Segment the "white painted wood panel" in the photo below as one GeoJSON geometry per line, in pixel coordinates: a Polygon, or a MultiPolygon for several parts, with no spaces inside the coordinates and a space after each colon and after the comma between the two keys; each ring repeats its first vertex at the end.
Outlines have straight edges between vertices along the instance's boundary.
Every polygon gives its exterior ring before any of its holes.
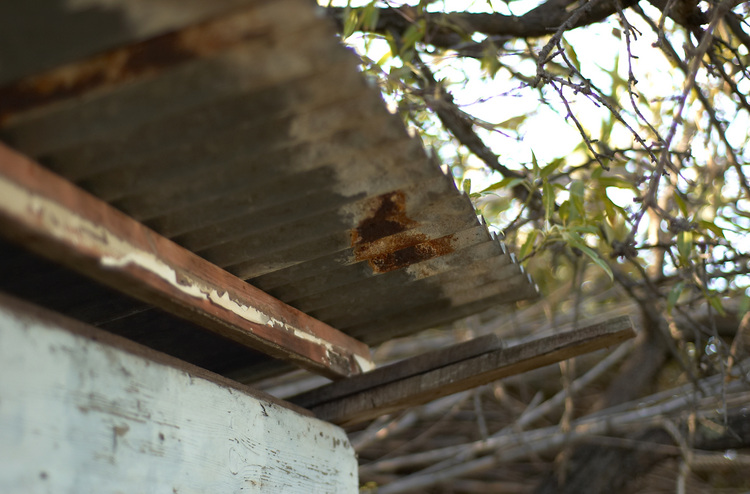
{"type": "Polygon", "coordinates": [[[356,492],[358,482],[356,457],[342,429],[257,396],[219,384],[190,372],[96,341],[85,331],[60,328],[59,319],[35,315],[28,306],[0,296],[0,493],[181,493],[279,492],[283,493],[356,492]]]}

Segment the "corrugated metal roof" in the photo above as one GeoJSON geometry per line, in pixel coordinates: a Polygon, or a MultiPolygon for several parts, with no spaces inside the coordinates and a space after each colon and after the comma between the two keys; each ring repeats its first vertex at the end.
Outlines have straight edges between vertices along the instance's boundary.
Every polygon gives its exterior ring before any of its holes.
{"type": "MultiPolygon", "coordinates": [[[[151,2],[88,0],[88,10],[77,10],[63,2],[43,0],[32,13],[18,1],[0,5],[0,28],[17,26],[0,37],[0,53],[14,53],[0,61],[0,137],[14,147],[165,236],[285,302],[371,345],[535,295],[535,286],[503,246],[476,217],[473,206],[416,139],[409,137],[399,118],[388,113],[377,89],[367,84],[357,70],[357,58],[338,43],[329,24],[308,0],[151,2]],[[30,33],[72,19],[77,27],[72,41],[38,40],[24,47],[18,25],[30,33]],[[109,31],[96,28],[103,19],[112,26],[109,31]],[[29,60],[36,52],[45,54],[39,61],[29,60]]],[[[142,310],[113,305],[111,319],[145,322],[142,310]]]]}

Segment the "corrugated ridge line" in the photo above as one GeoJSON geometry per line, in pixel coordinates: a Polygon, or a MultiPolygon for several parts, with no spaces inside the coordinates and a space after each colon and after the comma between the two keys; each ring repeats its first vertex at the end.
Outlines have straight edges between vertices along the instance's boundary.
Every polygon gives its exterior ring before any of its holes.
{"type": "MultiPolygon", "coordinates": [[[[249,162],[239,161],[237,155],[229,162],[239,167],[250,167],[254,163],[262,163],[266,154],[297,146],[307,142],[319,141],[339,131],[346,129],[345,123],[370,116],[376,111],[376,103],[367,97],[371,92],[367,87],[348,96],[301,112],[286,115],[286,105],[281,105],[266,112],[267,119],[262,123],[250,112],[252,105],[244,105],[245,94],[232,100],[232,113],[223,111],[212,104],[198,110],[203,114],[217,112],[215,118],[231,120],[231,125],[215,125],[210,121],[194,121],[189,113],[178,114],[166,121],[158,121],[147,133],[157,135],[165,154],[194,139],[209,143],[223,131],[227,130],[239,137],[244,135],[246,141],[241,149],[249,155],[249,162]],[[157,131],[161,127],[173,127],[174,132],[157,131]]],[[[159,181],[209,165],[204,162],[196,162],[194,156],[180,168],[180,153],[173,158],[162,159],[160,155],[144,157],[144,161],[131,161],[129,166],[107,170],[76,183],[109,201],[116,201],[130,196],[146,194],[150,188],[158,187],[159,181]],[[117,183],[122,184],[120,188],[113,187],[117,183]],[[150,164],[158,164],[158,168],[153,168],[150,164]]],[[[132,152],[136,153],[145,145],[138,132],[127,137],[133,141],[132,152]]],[[[213,145],[223,147],[221,141],[213,145]]],[[[300,171],[309,169],[300,165],[300,171]]]]}
{"type": "Polygon", "coordinates": [[[427,294],[432,292],[431,288],[439,288],[440,298],[450,299],[461,298],[463,294],[484,286],[485,290],[494,291],[485,296],[492,296],[505,283],[521,274],[520,267],[516,264],[502,262],[502,258],[494,257],[477,260],[457,268],[438,273],[432,276],[411,281],[407,284],[394,286],[389,289],[382,286],[374,287],[372,297],[368,298],[366,294],[360,293],[358,298],[353,297],[348,303],[361,308],[369,306],[375,310],[358,310],[354,313],[348,312],[335,305],[327,305],[321,308],[307,307],[303,304],[293,303],[293,305],[303,307],[302,310],[322,319],[334,321],[341,327],[347,327],[367,322],[375,317],[382,318],[405,312],[429,302],[428,296],[423,296],[422,291],[427,294]],[[485,272],[485,276],[478,276],[480,272],[485,272]],[[488,271],[495,269],[494,274],[488,271]]]}
{"type": "MultiPolygon", "coordinates": [[[[331,266],[327,273],[320,275],[298,279],[286,284],[272,288],[261,288],[272,293],[276,296],[295,302],[300,298],[314,296],[327,296],[331,291],[346,290],[350,293],[357,290],[356,284],[371,282],[370,278],[378,277],[377,283],[383,283],[382,279],[398,275],[402,276],[408,281],[414,281],[431,276],[451,268],[448,260],[470,258],[467,250],[483,245],[482,238],[489,239],[485,230],[480,226],[474,226],[464,230],[450,234],[443,238],[450,243],[452,252],[413,263],[401,269],[390,271],[377,275],[369,265],[369,261],[365,260],[342,266],[331,266]]],[[[253,281],[254,286],[262,287],[264,284],[253,281]]]]}
{"type": "MultiPolygon", "coordinates": [[[[348,190],[338,190],[338,187],[324,188],[328,196],[311,193],[301,197],[290,183],[288,195],[292,197],[292,201],[296,201],[298,197],[305,200],[304,207],[298,211],[290,210],[288,214],[279,217],[277,222],[265,229],[257,227],[256,218],[268,214],[272,214],[271,207],[265,204],[262,210],[257,210],[253,207],[250,212],[215,222],[206,227],[195,229],[188,233],[173,237],[176,242],[198,251],[220,246],[227,243],[240,240],[244,237],[259,237],[266,233],[273,234],[272,230],[285,229],[293,229],[299,232],[299,237],[303,237],[306,228],[314,229],[316,234],[326,233],[326,223],[330,223],[331,227],[340,231],[343,223],[342,218],[349,220],[355,225],[361,221],[368,210],[368,206],[378,195],[360,198],[361,193],[347,197],[348,190]],[[313,200],[320,196],[319,203],[313,200]]],[[[435,188],[444,185],[439,178],[409,185],[399,190],[407,192],[408,204],[413,219],[421,224],[434,222],[434,212],[431,217],[429,208],[423,206],[432,196],[439,193],[435,188]]],[[[296,175],[288,178],[296,184],[296,175]]],[[[301,189],[302,195],[307,190],[301,189]]],[[[373,190],[375,194],[381,191],[373,190]]]]}
{"type": "Polygon", "coordinates": [[[405,336],[425,329],[453,322],[464,317],[475,314],[499,305],[511,303],[534,297],[538,294],[533,288],[533,282],[525,275],[522,286],[507,292],[500,292],[494,295],[480,298],[459,303],[453,303],[448,299],[439,299],[431,303],[414,308],[395,316],[372,320],[365,324],[353,326],[339,326],[340,330],[370,345],[376,345],[397,337],[405,336]]]}
{"type": "MultiPolygon", "coordinates": [[[[352,229],[356,229],[358,224],[368,220],[368,211],[358,211],[372,202],[373,197],[351,203],[318,216],[314,223],[307,217],[290,223],[284,223],[267,231],[265,235],[256,233],[248,234],[243,232],[235,238],[205,249],[195,249],[198,254],[222,266],[230,266],[250,261],[252,256],[265,252],[270,248],[284,248],[302,243],[309,239],[328,238],[332,242],[330,248],[339,251],[354,247],[359,254],[360,259],[375,254],[381,244],[380,252],[406,247],[429,239],[448,234],[449,230],[457,226],[466,227],[475,219],[470,212],[457,207],[460,203],[456,197],[448,196],[440,209],[429,207],[409,211],[409,219],[414,225],[403,225],[403,230],[398,233],[381,238],[366,245],[354,245],[352,229]]],[[[310,256],[320,256],[324,254],[311,251],[310,256]]],[[[413,194],[417,200],[421,194],[413,194]]],[[[407,199],[407,205],[412,203],[407,199]]]]}
{"type": "MultiPolygon", "coordinates": [[[[259,161],[267,154],[279,151],[275,148],[262,148],[273,143],[274,133],[289,127],[302,116],[312,113],[319,114],[350,100],[355,101],[364,95],[366,88],[362,85],[351,87],[336,99],[312,97],[295,107],[299,101],[289,95],[302,91],[301,81],[295,81],[290,94],[287,87],[237,94],[213,100],[162,119],[156,119],[148,125],[142,125],[76,148],[45,156],[44,160],[53,169],[90,189],[115,177],[120,180],[129,179],[138,171],[137,179],[147,184],[149,165],[157,163],[165,170],[174,170],[187,176],[181,178],[177,174],[173,177],[187,183],[190,179],[189,174],[210,170],[212,162],[228,160],[236,156],[228,154],[228,149],[237,149],[259,161]],[[179,130],[170,135],[161,129],[170,127],[179,130]],[[183,134],[182,129],[198,134],[196,138],[183,134]],[[212,161],[192,161],[196,155],[212,161]],[[278,97],[284,98],[285,104],[279,104],[278,97]]],[[[109,200],[121,200],[144,193],[137,181],[128,190],[92,190],[109,200]],[[103,194],[115,194],[110,198],[103,194]]],[[[323,128],[318,130],[333,132],[338,129],[323,128]]]]}
{"type": "MultiPolygon", "coordinates": [[[[211,125],[218,115],[213,102],[218,101],[219,109],[223,105],[230,110],[252,130],[268,124],[267,118],[270,110],[278,113],[273,117],[278,120],[291,117],[297,107],[304,113],[335,102],[341,97],[353,97],[363,90],[363,81],[351,72],[351,59],[348,55],[339,61],[332,61],[328,69],[340,77],[346,85],[339,95],[324,94],[318,87],[305,84],[308,79],[305,75],[296,75],[275,85],[261,87],[247,86],[227,81],[226,86],[237,85],[237,90],[232,92],[221,91],[212,98],[165,115],[156,115],[154,120],[159,122],[156,130],[180,120],[183,116],[205,124],[200,131],[214,133],[220,141],[214,144],[203,139],[187,140],[181,139],[176,144],[150,140],[146,137],[155,129],[149,126],[151,121],[140,122],[113,135],[103,136],[99,139],[58,150],[42,157],[54,171],[63,172],[73,180],[78,181],[105,172],[131,166],[133,162],[147,162],[174,153],[179,158],[181,153],[189,153],[202,149],[206,152],[216,152],[241,143],[241,135],[246,137],[247,129],[237,127],[237,121],[230,121],[228,126],[221,118],[215,125],[211,125]],[[278,95],[293,99],[291,104],[279,108],[278,95]],[[253,108],[259,113],[254,115],[253,108]]],[[[328,73],[321,68],[311,75],[312,81],[328,79],[328,73]]]]}
{"type": "MultiPolygon", "coordinates": [[[[410,297],[418,295],[406,292],[400,295],[395,295],[397,291],[406,286],[432,285],[441,286],[440,282],[451,276],[460,275],[460,270],[450,267],[442,271],[435,270],[425,276],[415,275],[407,267],[379,274],[373,274],[367,273],[363,276],[348,283],[332,284],[314,291],[305,293],[298,291],[295,296],[283,297],[295,306],[302,307],[304,311],[320,311],[330,307],[351,306],[360,307],[367,304],[369,300],[392,298],[399,301],[400,305],[406,305],[412,302],[410,297]]],[[[466,250],[474,245],[458,248],[452,253],[441,256],[467,255],[466,250]]],[[[434,257],[424,262],[441,257],[434,257]]],[[[274,290],[274,294],[279,292],[274,290]]]]}
{"type": "MultiPolygon", "coordinates": [[[[13,145],[36,158],[57,150],[96,139],[100,136],[130,128],[148,120],[148,115],[168,115],[187,105],[196,105],[207,98],[214,98],[217,92],[232,93],[243,87],[271,86],[295,73],[302,74],[309,72],[309,67],[326,65],[326,56],[342,57],[335,50],[315,49],[331,45],[331,26],[320,19],[312,8],[297,8],[294,16],[280,22],[278,15],[284,13],[286,4],[299,2],[273,1],[255,5],[249,16],[265,16],[266,35],[247,41],[237,39],[237,46],[254,46],[261,49],[256,51],[256,56],[248,58],[241,50],[228,50],[202,58],[201,46],[191,46],[195,52],[184,51],[179,53],[178,65],[171,63],[163,71],[153,70],[140,73],[118,85],[117,81],[102,88],[86,88],[79,95],[35,109],[16,119],[3,129],[3,133],[13,145]],[[117,128],[106,129],[101,125],[114,114],[118,115],[117,128]],[[125,96],[126,104],[119,104],[107,99],[114,93],[125,96]],[[272,63],[280,57],[285,57],[285,63],[272,63]],[[180,80],[191,81],[191,85],[179,84],[180,80]],[[66,126],[69,121],[75,121],[77,126],[66,126]],[[264,67],[263,60],[271,62],[264,67]]],[[[61,76],[69,86],[71,74],[89,77],[88,73],[74,64],[61,76]]],[[[231,24],[233,17],[245,15],[243,10],[224,16],[231,24]]],[[[191,45],[200,45],[195,38],[190,40],[191,45]]],[[[158,69],[158,62],[152,62],[153,68],[158,69]]]]}
{"type": "Polygon", "coordinates": [[[290,304],[322,319],[334,321],[341,327],[347,327],[371,320],[406,311],[429,302],[434,296],[434,287],[443,298],[450,298],[456,294],[466,292],[482,286],[488,286],[493,283],[506,282],[522,272],[516,264],[502,264],[501,259],[496,257],[473,262],[464,267],[442,272],[429,277],[413,280],[403,280],[404,276],[395,275],[390,278],[390,283],[378,283],[383,277],[371,280],[370,294],[363,290],[348,294],[340,293],[333,294],[329,299],[306,301],[291,301],[290,304]],[[347,311],[347,307],[357,307],[357,312],[347,311]],[[403,283],[392,283],[395,281],[403,281],[403,283]],[[321,306],[316,307],[315,301],[321,306]]]}
{"type": "MultiPolygon", "coordinates": [[[[384,147],[382,142],[370,147],[352,151],[329,161],[317,161],[310,164],[320,165],[310,169],[266,180],[261,173],[257,184],[243,185],[240,180],[223,195],[220,188],[209,192],[203,200],[199,194],[193,203],[186,202],[182,207],[145,220],[146,224],[181,242],[187,240],[180,237],[195,233],[199,228],[218,227],[220,222],[242,221],[253,222],[249,217],[266,215],[270,210],[279,217],[279,208],[291,201],[299,201],[308,196],[305,215],[323,212],[347,203],[365,198],[370,190],[375,195],[394,189],[394,185],[403,185],[403,181],[394,183],[389,179],[376,180],[381,173],[375,169],[362,168],[360,176],[371,180],[369,188],[365,183],[358,182],[339,185],[342,174],[348,174],[345,168],[351,168],[367,160],[357,158],[357,152],[372,152],[383,148],[391,150],[382,159],[387,162],[400,160],[413,153],[413,145],[405,146],[403,142],[384,147]],[[324,191],[328,193],[329,199],[318,197],[324,191]],[[221,215],[221,219],[216,218],[217,213],[221,215]]],[[[305,158],[292,156],[283,162],[293,165],[305,158]]],[[[428,179],[415,173],[416,180],[428,179]]],[[[201,194],[208,192],[202,189],[201,194]]],[[[269,166],[276,165],[272,161],[269,166]]]]}

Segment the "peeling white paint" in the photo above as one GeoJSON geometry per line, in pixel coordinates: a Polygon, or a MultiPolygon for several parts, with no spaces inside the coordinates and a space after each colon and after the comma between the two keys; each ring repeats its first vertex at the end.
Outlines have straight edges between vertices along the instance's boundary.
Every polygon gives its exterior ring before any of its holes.
{"type": "Polygon", "coordinates": [[[344,431],[331,424],[298,413],[263,398],[231,388],[68,331],[18,307],[5,305],[0,297],[0,458],[0,491],[9,493],[172,492],[195,494],[209,492],[357,493],[357,459],[344,431]]]}
{"type": "MultiPolygon", "coordinates": [[[[249,322],[265,326],[282,329],[305,341],[324,347],[327,355],[341,353],[328,341],[286,323],[253,307],[245,305],[233,299],[227,291],[219,290],[199,280],[194,279],[178,271],[153,253],[145,251],[120,238],[105,228],[87,219],[80,216],[56,202],[33,193],[1,176],[0,179],[0,197],[4,197],[2,206],[6,213],[23,218],[30,212],[36,217],[47,234],[65,243],[71,243],[82,249],[92,251],[99,257],[101,265],[108,268],[122,268],[134,266],[156,276],[184,294],[196,299],[205,300],[232,313],[249,322]]],[[[355,354],[357,362],[362,370],[371,369],[372,363],[355,354]]]]}
{"type": "Polygon", "coordinates": [[[367,372],[375,369],[375,365],[373,361],[366,359],[359,355],[353,354],[354,357],[362,372],[367,372]]]}

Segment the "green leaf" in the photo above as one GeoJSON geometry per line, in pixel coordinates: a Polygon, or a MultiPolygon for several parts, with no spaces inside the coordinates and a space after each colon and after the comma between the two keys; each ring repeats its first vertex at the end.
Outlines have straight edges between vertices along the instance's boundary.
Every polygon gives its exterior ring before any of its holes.
{"type": "Polygon", "coordinates": [[[738,306],[738,313],[737,317],[741,320],[750,309],[750,297],[746,295],[741,297],[738,306]]]}
{"type": "Polygon", "coordinates": [[[711,231],[716,237],[721,238],[725,238],[723,229],[718,226],[713,222],[705,220],[698,220],[699,229],[700,228],[711,231]]]}
{"type": "Polygon", "coordinates": [[[597,179],[600,187],[615,187],[625,189],[633,189],[634,187],[632,183],[622,178],[613,176],[609,176],[607,177],[600,177],[597,179]]]}
{"type": "Polygon", "coordinates": [[[581,67],[580,66],[580,62],[574,49],[563,37],[562,42],[568,57],[576,70],[580,72],[581,67]]]}
{"type": "Polygon", "coordinates": [[[684,289],[685,283],[683,282],[679,282],[673,286],[668,295],[667,300],[667,313],[670,315],[684,289]]]}
{"type": "Polygon", "coordinates": [[[592,225],[577,225],[575,226],[570,226],[569,230],[579,234],[585,233],[589,234],[593,234],[595,235],[599,233],[598,228],[592,225]]]}
{"type": "Polygon", "coordinates": [[[522,260],[526,258],[529,254],[533,250],[534,244],[538,235],[538,230],[534,229],[528,234],[526,239],[519,252],[519,258],[522,260]]]}
{"type": "Polygon", "coordinates": [[[571,208],[569,199],[561,203],[558,210],[558,215],[563,224],[567,224],[570,218],[570,214],[571,208]]]}
{"type": "Polygon", "coordinates": [[[342,34],[343,38],[347,38],[352,35],[357,28],[359,24],[359,19],[356,10],[349,10],[348,14],[344,22],[343,30],[342,34]]]}
{"type": "Polygon", "coordinates": [[[677,241],[677,246],[680,257],[685,263],[689,263],[690,255],[692,250],[693,244],[693,236],[692,232],[688,231],[683,231],[678,234],[677,241]]]}
{"type": "Polygon", "coordinates": [[[500,181],[493,184],[481,191],[481,193],[491,192],[492,191],[505,188],[511,188],[524,181],[524,178],[512,177],[506,177],[500,181]]]}
{"type": "Polygon", "coordinates": [[[581,237],[576,233],[569,231],[564,231],[562,234],[564,239],[568,244],[570,246],[578,249],[586,255],[609,276],[610,280],[614,282],[613,273],[610,267],[594,250],[587,246],[581,237]]]}
{"type": "Polygon", "coordinates": [[[720,297],[717,295],[711,295],[707,297],[709,303],[720,315],[724,316],[726,313],[722,305],[720,297]]]}
{"type": "Polygon", "coordinates": [[[462,188],[463,192],[467,194],[471,194],[471,178],[467,178],[462,181],[462,188]]]}
{"type": "Polygon", "coordinates": [[[398,56],[399,52],[398,46],[395,39],[390,33],[390,32],[385,33],[385,38],[389,46],[392,58],[393,57],[398,56]]]}
{"type": "Polygon", "coordinates": [[[533,149],[531,152],[532,158],[532,162],[534,174],[535,176],[539,176],[540,170],[538,162],[534,152],[533,153],[533,149]]]}
{"type": "Polygon", "coordinates": [[[415,43],[422,40],[425,30],[426,25],[424,20],[421,20],[416,23],[412,24],[407,28],[402,37],[402,45],[401,54],[414,47],[415,43]]]}
{"type": "Polygon", "coordinates": [[[617,210],[615,205],[606,193],[606,192],[600,189],[599,197],[602,202],[604,206],[604,212],[606,217],[610,224],[614,225],[617,218],[617,210]]]}
{"type": "Polygon", "coordinates": [[[545,221],[549,224],[555,209],[555,198],[553,185],[549,183],[546,179],[543,183],[543,202],[545,214],[545,221]]]}
{"type": "Polygon", "coordinates": [[[683,199],[679,193],[675,193],[673,197],[677,205],[681,212],[684,217],[688,217],[689,216],[688,211],[686,204],[683,199]]]}
{"type": "Polygon", "coordinates": [[[486,47],[483,52],[481,60],[481,68],[492,78],[494,78],[498,71],[502,66],[499,61],[498,56],[498,49],[491,41],[486,47]]]}
{"type": "Polygon", "coordinates": [[[603,140],[608,140],[608,138],[611,134],[613,129],[615,120],[611,114],[609,118],[603,120],[600,132],[600,136],[602,136],[603,140]]]}
{"type": "Polygon", "coordinates": [[[362,26],[366,29],[371,30],[375,30],[379,19],[380,9],[376,8],[375,2],[371,2],[362,9],[362,26]]]}
{"type": "Polygon", "coordinates": [[[528,115],[520,115],[512,117],[506,120],[495,125],[497,127],[511,130],[516,131],[521,124],[525,121],[528,115]]]}
{"type": "Polygon", "coordinates": [[[574,207],[574,211],[578,213],[578,218],[585,218],[584,199],[585,187],[583,182],[579,180],[574,180],[570,186],[570,199],[574,207]]]}
{"type": "Polygon", "coordinates": [[[542,179],[548,178],[560,165],[564,163],[564,158],[557,158],[547,165],[540,171],[540,175],[542,179]]]}
{"type": "Polygon", "coordinates": [[[600,228],[596,235],[607,245],[611,245],[612,241],[616,238],[615,232],[611,226],[605,221],[600,223],[600,228]]]}

